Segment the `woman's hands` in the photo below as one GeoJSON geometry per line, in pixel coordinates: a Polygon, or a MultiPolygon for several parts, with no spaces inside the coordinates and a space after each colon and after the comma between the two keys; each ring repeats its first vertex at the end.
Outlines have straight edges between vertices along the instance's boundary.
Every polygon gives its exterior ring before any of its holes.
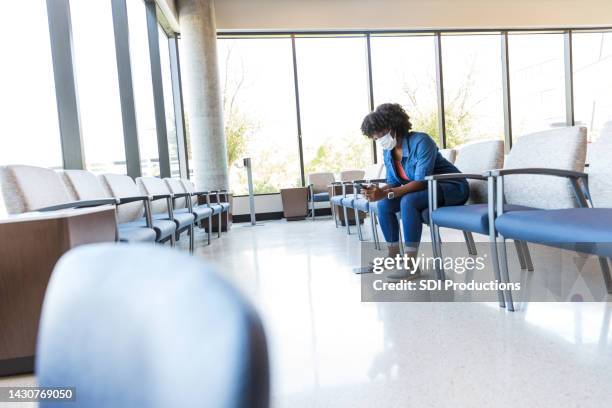
{"type": "Polygon", "coordinates": [[[368,201],[378,201],[382,199],[387,197],[387,193],[393,188],[389,186],[385,186],[381,188],[375,185],[371,185],[369,188],[364,190],[364,194],[368,201]]]}

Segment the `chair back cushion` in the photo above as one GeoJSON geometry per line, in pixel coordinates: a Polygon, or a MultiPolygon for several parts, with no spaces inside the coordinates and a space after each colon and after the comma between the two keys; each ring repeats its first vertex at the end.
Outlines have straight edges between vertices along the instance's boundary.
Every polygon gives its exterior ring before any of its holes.
{"type": "MultiPolygon", "coordinates": [[[[586,128],[575,126],[555,129],[525,135],[516,139],[510,152],[506,158],[504,168],[554,168],[584,172],[586,149],[586,128]]],[[[570,181],[564,178],[538,175],[514,175],[504,177],[506,203],[546,209],[565,208],[577,207],[577,203],[573,189],[570,181]]]]}
{"type": "MultiPolygon", "coordinates": [[[[165,178],[164,181],[172,194],[182,194],[187,192],[180,179],[169,178],[165,178]]],[[[177,198],[174,203],[176,209],[185,208],[186,206],[186,202],[185,198],[177,198]]]]}
{"type": "MultiPolygon", "coordinates": [[[[166,184],[162,179],[155,177],[140,177],[136,179],[136,183],[138,186],[142,194],[145,194],[150,196],[170,194],[170,190],[168,188],[166,184]]],[[[169,212],[168,211],[167,199],[159,199],[151,203],[152,210],[152,214],[165,213],[169,212]]]]}
{"type": "MultiPolygon", "coordinates": [[[[191,193],[192,193],[196,192],[195,185],[191,180],[185,178],[181,178],[180,181],[182,184],[186,192],[191,193]]],[[[191,199],[192,201],[192,205],[196,207],[198,199],[196,196],[192,196],[191,199]]]]}
{"type": "Polygon", "coordinates": [[[52,170],[46,168],[23,165],[10,165],[0,168],[0,184],[7,212],[10,214],[16,214],[31,211],[50,206],[62,204],[72,201],[70,195],[63,182],[59,174],[52,170]]]}
{"type": "MultiPolygon", "coordinates": [[[[36,357],[37,384],[43,387],[76,387],[77,406],[92,408],[125,407],[267,407],[269,402],[269,366],[265,333],[255,310],[246,302],[241,294],[208,265],[184,252],[154,246],[95,244],[76,248],[61,258],[54,270],[45,294],[38,334],[36,357]]],[[[57,402],[41,401],[40,408],[56,408],[57,402]]],[[[65,402],[58,405],[70,408],[75,402],[65,402]]]]}
{"type": "Polygon", "coordinates": [[[91,200],[109,198],[111,197],[107,190],[103,186],[101,182],[95,174],[85,170],[65,170],[60,173],[67,188],[72,197],[73,200],[91,200]]]}
{"type": "Polygon", "coordinates": [[[308,175],[307,179],[307,183],[313,185],[314,193],[327,192],[328,190],[328,185],[335,181],[334,174],[329,172],[322,172],[320,173],[312,173],[308,175]]]}
{"type": "Polygon", "coordinates": [[[366,167],[365,169],[363,178],[367,180],[376,179],[378,179],[380,174],[381,168],[384,164],[380,163],[378,164],[374,164],[366,167]]]}
{"type": "MultiPolygon", "coordinates": [[[[106,174],[99,176],[99,179],[110,196],[117,198],[122,198],[139,196],[143,195],[139,190],[132,178],[126,175],[112,174],[106,174]]],[[[118,223],[124,223],[140,219],[144,216],[144,206],[142,202],[140,201],[117,206],[117,211],[118,223]]]]}
{"type": "Polygon", "coordinates": [[[364,179],[365,174],[365,170],[347,170],[345,171],[341,171],[340,174],[340,181],[348,181],[359,180],[364,179]]]}
{"type": "Polygon", "coordinates": [[[596,207],[612,208],[612,122],[607,122],[604,126],[597,141],[589,145],[589,166],[587,170],[589,174],[589,188],[595,208],[596,207]]]}
{"type": "MultiPolygon", "coordinates": [[[[491,140],[464,145],[457,153],[457,158],[454,165],[463,173],[471,173],[480,174],[488,170],[497,169],[502,168],[504,159],[504,143],[500,140],[491,140]]],[[[488,198],[487,191],[487,182],[478,180],[468,180],[470,187],[470,191],[469,204],[475,204],[486,203],[488,198]]]]}
{"type": "Polygon", "coordinates": [[[440,149],[439,151],[442,156],[443,157],[451,163],[455,163],[455,162],[457,155],[457,150],[453,149],[440,149]]]}

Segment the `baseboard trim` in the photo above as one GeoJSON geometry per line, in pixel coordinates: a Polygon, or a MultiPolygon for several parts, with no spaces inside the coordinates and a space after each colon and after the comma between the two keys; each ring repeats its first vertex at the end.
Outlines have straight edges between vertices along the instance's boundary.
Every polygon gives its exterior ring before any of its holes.
{"type": "MultiPolygon", "coordinates": [[[[256,213],[256,221],[262,221],[279,220],[284,218],[284,213],[280,211],[278,212],[256,213]]],[[[232,218],[233,223],[243,223],[250,222],[250,214],[240,214],[238,215],[233,215],[232,218]]],[[[315,210],[315,216],[331,216],[331,208],[319,208],[315,210]]]]}
{"type": "Polygon", "coordinates": [[[5,376],[9,376],[16,375],[34,373],[34,363],[35,359],[34,356],[26,356],[28,357],[23,357],[0,360],[0,377],[5,376]]]}

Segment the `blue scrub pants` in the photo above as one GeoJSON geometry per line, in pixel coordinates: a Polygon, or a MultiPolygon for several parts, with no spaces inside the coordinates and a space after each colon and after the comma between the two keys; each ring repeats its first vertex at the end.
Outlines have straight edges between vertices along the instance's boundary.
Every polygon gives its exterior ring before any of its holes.
{"type": "MultiPolygon", "coordinates": [[[[428,207],[428,189],[406,194],[401,197],[393,199],[382,199],[378,204],[378,216],[380,225],[386,242],[393,244],[399,243],[399,224],[396,213],[400,212],[404,235],[404,243],[407,249],[410,248],[417,250],[421,240],[422,230],[422,221],[421,212],[428,207]]],[[[460,201],[465,202],[469,193],[469,189],[452,185],[449,189],[452,195],[460,201]]],[[[444,205],[444,201],[440,183],[438,183],[438,206],[444,205]]]]}

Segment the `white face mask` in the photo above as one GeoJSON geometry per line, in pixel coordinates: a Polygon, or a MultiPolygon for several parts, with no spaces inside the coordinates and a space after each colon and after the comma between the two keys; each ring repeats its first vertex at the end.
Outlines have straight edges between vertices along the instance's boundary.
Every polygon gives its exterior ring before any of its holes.
{"type": "Polygon", "coordinates": [[[392,136],[390,132],[389,132],[382,137],[376,140],[377,145],[381,148],[385,150],[390,150],[396,147],[396,141],[394,137],[392,136]]]}

